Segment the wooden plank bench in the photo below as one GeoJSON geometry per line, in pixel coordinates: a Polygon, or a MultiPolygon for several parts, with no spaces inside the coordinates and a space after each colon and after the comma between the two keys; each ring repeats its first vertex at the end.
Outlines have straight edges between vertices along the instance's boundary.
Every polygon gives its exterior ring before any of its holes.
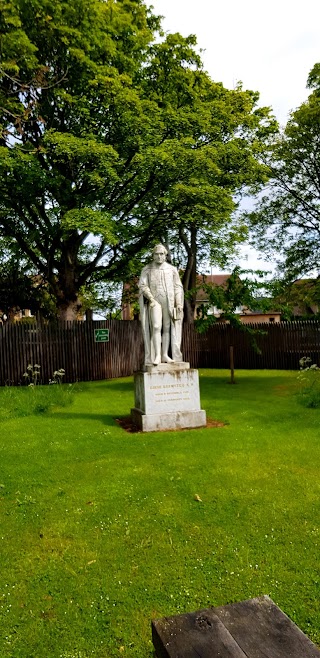
{"type": "Polygon", "coordinates": [[[152,622],[152,636],[157,658],[320,658],[320,651],[306,636],[274,603],[269,597],[265,596],[246,601],[215,608],[201,610],[197,612],[159,619],[152,622]]]}

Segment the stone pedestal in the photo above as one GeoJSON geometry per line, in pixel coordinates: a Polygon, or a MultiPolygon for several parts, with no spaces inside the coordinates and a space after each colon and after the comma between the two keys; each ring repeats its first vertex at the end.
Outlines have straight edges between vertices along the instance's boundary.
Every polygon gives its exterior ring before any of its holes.
{"type": "Polygon", "coordinates": [[[200,401],[198,371],[190,368],[189,363],[183,363],[161,364],[157,366],[145,366],[143,370],[136,372],[134,378],[135,406],[131,411],[131,416],[135,425],[144,432],[200,427],[206,425],[206,413],[200,407],[200,401]]]}

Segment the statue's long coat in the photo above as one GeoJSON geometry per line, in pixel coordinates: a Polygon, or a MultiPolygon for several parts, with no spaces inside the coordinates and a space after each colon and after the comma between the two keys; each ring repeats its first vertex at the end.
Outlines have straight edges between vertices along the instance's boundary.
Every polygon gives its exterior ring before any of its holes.
{"type": "MultiPolygon", "coordinates": [[[[152,332],[148,301],[153,297],[150,287],[152,270],[154,271],[156,266],[152,263],[142,269],[139,284],[139,289],[140,295],[139,299],[141,319],[145,348],[145,364],[153,363],[154,358],[153,349],[151,338],[152,332]]],[[[177,306],[183,307],[184,296],[183,287],[177,269],[165,261],[160,267],[164,275],[164,281],[170,316],[172,317],[177,306]]],[[[171,353],[173,361],[182,362],[182,357],[180,347],[181,343],[182,325],[182,319],[171,320],[171,353]]]]}

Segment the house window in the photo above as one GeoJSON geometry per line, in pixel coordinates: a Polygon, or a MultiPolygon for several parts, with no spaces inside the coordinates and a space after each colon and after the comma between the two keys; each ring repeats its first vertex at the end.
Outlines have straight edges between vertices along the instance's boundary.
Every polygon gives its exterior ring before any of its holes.
{"type": "Polygon", "coordinates": [[[275,318],[274,317],[270,317],[269,320],[270,324],[271,323],[275,321],[275,318]]]}

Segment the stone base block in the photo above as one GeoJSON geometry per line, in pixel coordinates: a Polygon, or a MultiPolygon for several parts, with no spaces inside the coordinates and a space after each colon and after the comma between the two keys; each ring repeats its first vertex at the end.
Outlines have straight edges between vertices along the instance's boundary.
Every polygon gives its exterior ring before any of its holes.
{"type": "Polygon", "coordinates": [[[143,414],[150,415],[170,414],[177,412],[195,412],[200,411],[200,400],[198,371],[190,368],[176,369],[167,364],[162,365],[166,367],[162,370],[154,369],[150,372],[145,372],[139,371],[134,373],[134,408],[140,410],[143,414]]]}
{"type": "Polygon", "coordinates": [[[131,417],[133,422],[138,428],[144,432],[161,431],[179,429],[194,428],[206,426],[206,413],[204,410],[194,411],[185,411],[169,413],[153,414],[145,414],[140,410],[135,408],[131,410],[131,417]]]}
{"type": "Polygon", "coordinates": [[[155,374],[161,372],[167,372],[172,373],[190,369],[190,364],[187,362],[174,362],[170,363],[161,363],[157,366],[150,364],[146,364],[142,367],[142,371],[155,374]]]}

